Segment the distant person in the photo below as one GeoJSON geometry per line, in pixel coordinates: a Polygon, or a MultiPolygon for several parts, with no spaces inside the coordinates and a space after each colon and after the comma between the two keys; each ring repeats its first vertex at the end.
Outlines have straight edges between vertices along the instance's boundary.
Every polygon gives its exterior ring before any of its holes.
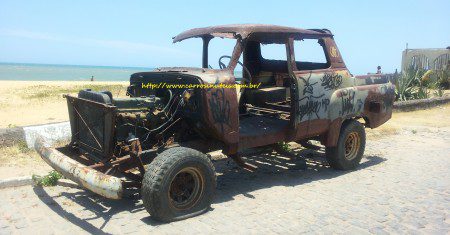
{"type": "Polygon", "coordinates": [[[94,76],[91,76],[91,81],[94,81],[94,76]]]}
{"type": "Polygon", "coordinates": [[[381,66],[378,66],[377,69],[377,73],[375,74],[381,74],[382,73],[381,68],[381,66]]]}

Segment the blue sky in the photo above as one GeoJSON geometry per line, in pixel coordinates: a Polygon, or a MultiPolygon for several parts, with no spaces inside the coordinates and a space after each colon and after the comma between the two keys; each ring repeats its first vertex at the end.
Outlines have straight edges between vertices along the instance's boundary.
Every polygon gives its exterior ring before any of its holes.
{"type": "Polygon", "coordinates": [[[328,28],[332,31],[346,63],[351,72],[355,74],[364,74],[368,72],[375,72],[377,65],[381,65],[385,73],[400,69],[401,53],[407,42],[410,48],[441,48],[450,46],[450,0],[423,1],[355,1],[344,0],[338,1],[283,1],[238,1],[185,1],[177,3],[173,1],[119,1],[115,0],[87,1],[83,0],[75,1],[44,1],[0,0],[0,62],[68,64],[153,67],[162,66],[201,66],[201,44],[199,39],[189,40],[173,45],[170,38],[187,29],[213,25],[239,23],[254,23],[273,24],[304,28],[328,28]]]}

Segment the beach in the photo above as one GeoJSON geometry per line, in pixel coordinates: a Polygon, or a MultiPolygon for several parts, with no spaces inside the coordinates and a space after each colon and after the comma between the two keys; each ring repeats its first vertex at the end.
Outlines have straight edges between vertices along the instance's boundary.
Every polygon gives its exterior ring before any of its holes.
{"type": "Polygon", "coordinates": [[[10,128],[18,126],[25,126],[66,121],[68,121],[68,114],[66,104],[66,99],[62,98],[63,94],[77,94],[79,90],[87,88],[98,91],[103,90],[110,90],[114,97],[126,97],[126,88],[130,82],[119,82],[61,81],[0,81],[0,128],[10,128]]]}

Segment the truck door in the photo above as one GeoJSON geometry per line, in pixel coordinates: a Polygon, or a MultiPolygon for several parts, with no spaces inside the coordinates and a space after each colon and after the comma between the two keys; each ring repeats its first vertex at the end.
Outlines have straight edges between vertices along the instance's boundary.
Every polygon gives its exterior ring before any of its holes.
{"type": "Polygon", "coordinates": [[[330,104],[330,100],[331,96],[335,90],[340,88],[342,84],[344,76],[343,72],[333,69],[327,51],[326,43],[324,39],[305,39],[299,40],[289,40],[291,71],[291,76],[296,86],[295,95],[296,96],[293,100],[293,105],[295,112],[295,121],[294,125],[296,130],[296,139],[315,136],[325,132],[330,124],[328,108],[330,104]]]}

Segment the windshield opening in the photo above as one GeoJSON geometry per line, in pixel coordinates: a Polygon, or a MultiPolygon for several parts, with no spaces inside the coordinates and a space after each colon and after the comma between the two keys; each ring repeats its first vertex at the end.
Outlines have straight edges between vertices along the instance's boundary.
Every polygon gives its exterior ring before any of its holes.
{"type": "Polygon", "coordinates": [[[208,68],[215,69],[224,69],[224,67],[222,66],[228,67],[230,63],[230,58],[232,55],[236,44],[236,40],[232,40],[220,38],[215,37],[217,38],[212,38],[209,43],[208,50],[208,68]]]}

